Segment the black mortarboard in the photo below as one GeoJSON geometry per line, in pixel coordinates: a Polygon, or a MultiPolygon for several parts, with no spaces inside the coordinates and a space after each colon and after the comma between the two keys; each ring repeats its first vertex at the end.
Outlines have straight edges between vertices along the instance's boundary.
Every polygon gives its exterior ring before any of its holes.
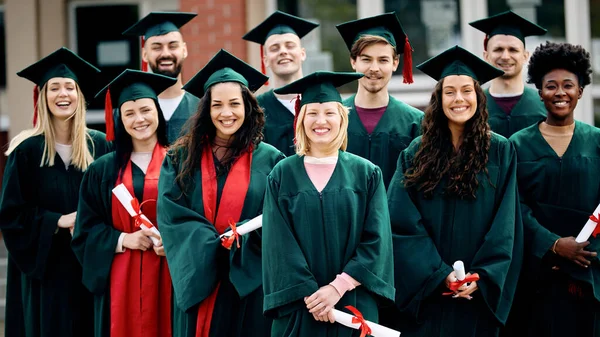
{"type": "Polygon", "coordinates": [[[175,31],[180,31],[178,29],[198,15],[195,13],[171,12],[151,12],[126,30],[121,34],[128,36],[143,36],[147,41],[150,37],[163,35],[175,31]]]}
{"type": "Polygon", "coordinates": [[[535,35],[544,35],[547,31],[547,30],[509,10],[490,17],[470,22],[469,25],[485,33],[486,33],[486,45],[488,39],[495,35],[509,35],[517,37],[525,44],[525,37],[535,35]]]}
{"type": "Polygon", "coordinates": [[[394,12],[383,14],[366,18],[350,21],[336,25],[336,27],[344,40],[348,49],[352,50],[353,45],[364,35],[372,35],[382,37],[395,48],[397,52],[403,54],[403,71],[404,83],[413,83],[412,74],[412,48],[410,45],[408,37],[404,31],[400,22],[394,12]]]}
{"type": "Polygon", "coordinates": [[[223,49],[221,49],[208,63],[183,86],[183,89],[198,97],[202,98],[209,87],[217,83],[230,82],[237,82],[242,84],[249,88],[249,90],[253,92],[259,89],[269,78],[250,65],[223,49]]]}
{"type": "Polygon", "coordinates": [[[504,72],[494,67],[480,58],[457,45],[456,45],[418,65],[417,68],[434,79],[438,81],[449,75],[466,75],[471,77],[476,80],[481,84],[504,74],[504,72]]]}

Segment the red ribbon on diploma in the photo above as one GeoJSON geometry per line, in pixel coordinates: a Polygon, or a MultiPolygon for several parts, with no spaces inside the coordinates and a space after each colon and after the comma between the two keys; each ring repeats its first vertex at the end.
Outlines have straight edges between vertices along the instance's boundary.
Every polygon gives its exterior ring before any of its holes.
{"type": "Polygon", "coordinates": [[[479,274],[475,273],[471,275],[466,277],[461,281],[450,282],[449,287],[449,289],[453,291],[451,292],[444,292],[443,295],[451,295],[458,291],[459,288],[466,283],[467,283],[480,280],[479,279],[479,274]]]}
{"type": "Polygon", "coordinates": [[[345,306],[345,308],[352,312],[355,315],[352,319],[352,323],[360,323],[360,328],[361,332],[360,337],[364,337],[368,334],[370,336],[372,332],[371,329],[367,324],[361,312],[354,307],[350,305],[345,306]]]}
{"type": "Polygon", "coordinates": [[[592,214],[589,218],[591,220],[596,223],[596,226],[594,230],[591,235],[591,237],[592,235],[595,239],[596,235],[600,234],[600,225],[599,227],[600,221],[600,213],[599,213],[597,218],[596,216],[592,214]]]}
{"type": "Polygon", "coordinates": [[[232,231],[232,235],[231,236],[227,238],[223,237],[222,240],[222,244],[225,248],[230,249],[234,241],[236,241],[237,247],[238,248],[240,248],[239,238],[239,234],[237,231],[236,222],[231,219],[229,219],[229,225],[232,231]]]}
{"type": "Polygon", "coordinates": [[[135,227],[140,227],[143,223],[147,228],[152,228],[154,225],[149,221],[142,217],[142,213],[141,208],[144,204],[148,202],[153,201],[157,201],[153,199],[149,199],[145,201],[140,204],[136,197],[131,200],[131,205],[133,208],[136,215],[133,216],[134,220],[134,223],[135,227]]]}

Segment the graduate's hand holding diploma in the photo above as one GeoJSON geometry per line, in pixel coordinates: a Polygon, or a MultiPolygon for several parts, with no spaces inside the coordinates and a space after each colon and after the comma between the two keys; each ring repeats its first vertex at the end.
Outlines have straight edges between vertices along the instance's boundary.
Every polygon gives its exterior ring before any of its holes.
{"type": "Polygon", "coordinates": [[[336,288],[331,285],[325,285],[310,296],[305,298],[305,303],[309,311],[317,321],[334,323],[335,319],[332,310],[339,301],[342,298],[336,288]]]}
{"type": "Polygon", "coordinates": [[[153,237],[158,240],[161,240],[161,237],[150,229],[142,229],[133,233],[128,233],[124,235],[123,242],[123,247],[130,249],[135,249],[145,251],[154,245],[151,239],[153,237]]]}
{"type": "Polygon", "coordinates": [[[444,293],[444,295],[451,295],[455,298],[464,298],[471,301],[472,297],[471,294],[478,289],[477,281],[479,277],[477,273],[473,274],[469,273],[465,274],[464,265],[462,261],[456,261],[453,266],[453,270],[447,277],[445,281],[445,286],[453,292],[444,293]]]}
{"type": "Polygon", "coordinates": [[[590,241],[578,242],[574,237],[570,236],[570,237],[559,238],[555,243],[551,249],[555,253],[560,256],[586,269],[591,263],[590,259],[597,256],[597,253],[585,250],[584,248],[590,244],[590,241]]]}
{"type": "Polygon", "coordinates": [[[159,236],[159,240],[158,243],[153,245],[153,248],[155,252],[158,256],[166,256],[166,255],[162,241],[162,240],[159,236]]]}

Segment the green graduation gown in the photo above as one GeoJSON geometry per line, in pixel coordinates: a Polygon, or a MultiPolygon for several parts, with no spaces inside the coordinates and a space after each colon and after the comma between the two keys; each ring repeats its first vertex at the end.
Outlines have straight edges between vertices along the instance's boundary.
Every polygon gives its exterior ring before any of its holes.
{"type": "Polygon", "coordinates": [[[351,305],[361,311],[366,320],[378,322],[378,305],[392,303],[394,296],[392,245],[385,191],[380,169],[366,160],[350,153],[340,151],[338,160],[332,176],[323,190],[318,193],[307,174],[302,157],[295,155],[284,160],[274,168],[268,179],[263,218],[263,286],[265,293],[265,315],[274,318],[272,336],[295,336],[330,337],[359,336],[361,332],[341,325],[316,321],[305,306],[304,299],[335,279],[337,274],[346,273],[362,284],[354,290],[347,292],[336,305],[336,309],[345,311],[345,305],[351,305]]]}
{"type": "Polygon", "coordinates": [[[265,115],[265,126],[263,131],[264,137],[264,142],[272,145],[287,156],[295,155],[295,150],[293,142],[294,136],[293,124],[294,120],[294,116],[287,107],[284,106],[277,98],[272,90],[269,91],[257,96],[258,105],[263,108],[265,115]]]}
{"type": "MultiPolygon", "coordinates": [[[[159,184],[158,213],[157,217],[166,253],[174,289],[176,304],[173,309],[173,337],[195,337],[199,304],[211,294],[219,281],[220,284],[212,317],[209,336],[219,337],[244,336],[269,336],[270,321],[262,316],[261,241],[260,230],[241,236],[240,250],[234,243],[230,251],[222,247],[216,228],[205,218],[202,193],[202,179],[200,167],[193,172],[193,187],[184,195],[175,180],[180,171],[179,163],[169,153],[162,166],[159,184]]],[[[267,176],[276,163],[284,158],[283,154],[267,143],[258,143],[252,155],[250,182],[240,218],[249,220],[261,214],[267,176]]],[[[227,177],[221,175],[217,182],[218,194],[219,199],[227,177]]]]}
{"type": "MultiPolygon", "coordinates": [[[[110,278],[112,265],[119,237],[122,232],[113,227],[112,208],[112,191],[117,180],[116,163],[116,153],[110,153],[97,160],[89,167],[82,180],[79,201],[77,222],[72,244],[72,248],[83,267],[83,283],[94,296],[94,337],[109,337],[111,320],[110,278]]],[[[142,203],[145,181],[145,174],[139,167],[132,163],[132,179],[135,197],[142,203]]],[[[154,253],[151,248],[150,252],[154,253]]]]}
{"type": "MultiPolygon", "coordinates": [[[[537,124],[524,129],[510,138],[517,152],[518,166],[517,172],[524,226],[526,255],[523,273],[509,322],[527,326],[522,335],[533,336],[600,336],[600,263],[596,257],[589,268],[583,268],[553,254],[550,250],[556,239],[569,236],[576,237],[600,201],[600,129],[576,120],[573,137],[565,153],[560,158],[543,137],[537,124]],[[578,296],[575,291],[568,291],[573,288],[581,290],[582,296],[578,296]],[[560,270],[551,270],[554,265],[560,266],[560,270]]],[[[590,237],[587,250],[600,252],[600,238],[590,237]]]]}
{"type": "Polygon", "coordinates": [[[413,187],[405,187],[403,183],[404,173],[411,167],[413,158],[421,143],[421,137],[417,138],[400,156],[397,169],[388,190],[388,196],[394,245],[394,252],[396,292],[396,305],[403,314],[403,318],[396,321],[403,336],[497,336],[508,315],[522,262],[523,246],[522,226],[519,209],[516,175],[516,153],[507,139],[492,133],[487,167],[489,178],[483,173],[478,174],[479,186],[474,200],[461,199],[442,196],[445,179],[440,182],[431,198],[427,199],[413,187]],[[473,300],[457,299],[441,294],[449,290],[445,287],[445,279],[452,271],[452,263],[461,259],[465,266],[465,271],[479,274],[478,289],[472,294],[473,300]]]}
{"type": "Polygon", "coordinates": [[[507,138],[520,130],[545,119],[547,115],[547,111],[544,105],[541,101],[538,92],[534,89],[529,87],[525,87],[523,95],[508,115],[500,107],[489,93],[489,89],[484,90],[487,100],[487,106],[489,114],[489,118],[488,123],[493,131],[507,138]]]}
{"type": "Polygon", "coordinates": [[[196,113],[200,100],[200,99],[186,91],[180,103],[167,123],[167,137],[170,144],[175,143],[173,142],[188,130],[185,124],[190,117],[196,113]]]}
{"type": "MultiPolygon", "coordinates": [[[[0,228],[9,253],[8,264],[5,336],[25,336],[29,337],[46,336],[90,336],[93,331],[93,311],[92,296],[83,286],[81,280],[81,267],[70,247],[71,235],[68,229],[58,229],[57,223],[60,216],[77,211],[78,194],[83,173],[71,165],[66,169],[61,157],[56,154],[54,167],[40,166],[45,141],[43,134],[26,139],[9,155],[4,173],[2,194],[0,204],[0,228]]],[[[89,129],[88,145],[95,159],[111,150],[111,145],[105,141],[105,134],[89,129]]]]}
{"type": "Polygon", "coordinates": [[[348,142],[347,151],[369,160],[381,168],[385,187],[387,188],[395,171],[398,157],[401,151],[408,147],[412,140],[420,134],[421,123],[424,115],[421,111],[413,107],[390,96],[388,106],[384,114],[371,134],[368,134],[357,113],[355,105],[355,94],[342,102],[344,106],[350,107],[349,123],[348,130],[348,142]]]}

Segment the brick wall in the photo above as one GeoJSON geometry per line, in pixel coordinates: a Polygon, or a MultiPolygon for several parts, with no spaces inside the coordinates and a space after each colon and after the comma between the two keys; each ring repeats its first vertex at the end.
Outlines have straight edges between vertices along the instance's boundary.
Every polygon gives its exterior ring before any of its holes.
{"type": "Polygon", "coordinates": [[[184,83],[188,80],[208,62],[212,56],[222,48],[247,62],[247,46],[242,37],[246,32],[246,0],[180,0],[180,11],[198,13],[197,17],[181,28],[188,50],[188,57],[185,62],[183,73],[183,79],[184,83]]]}

